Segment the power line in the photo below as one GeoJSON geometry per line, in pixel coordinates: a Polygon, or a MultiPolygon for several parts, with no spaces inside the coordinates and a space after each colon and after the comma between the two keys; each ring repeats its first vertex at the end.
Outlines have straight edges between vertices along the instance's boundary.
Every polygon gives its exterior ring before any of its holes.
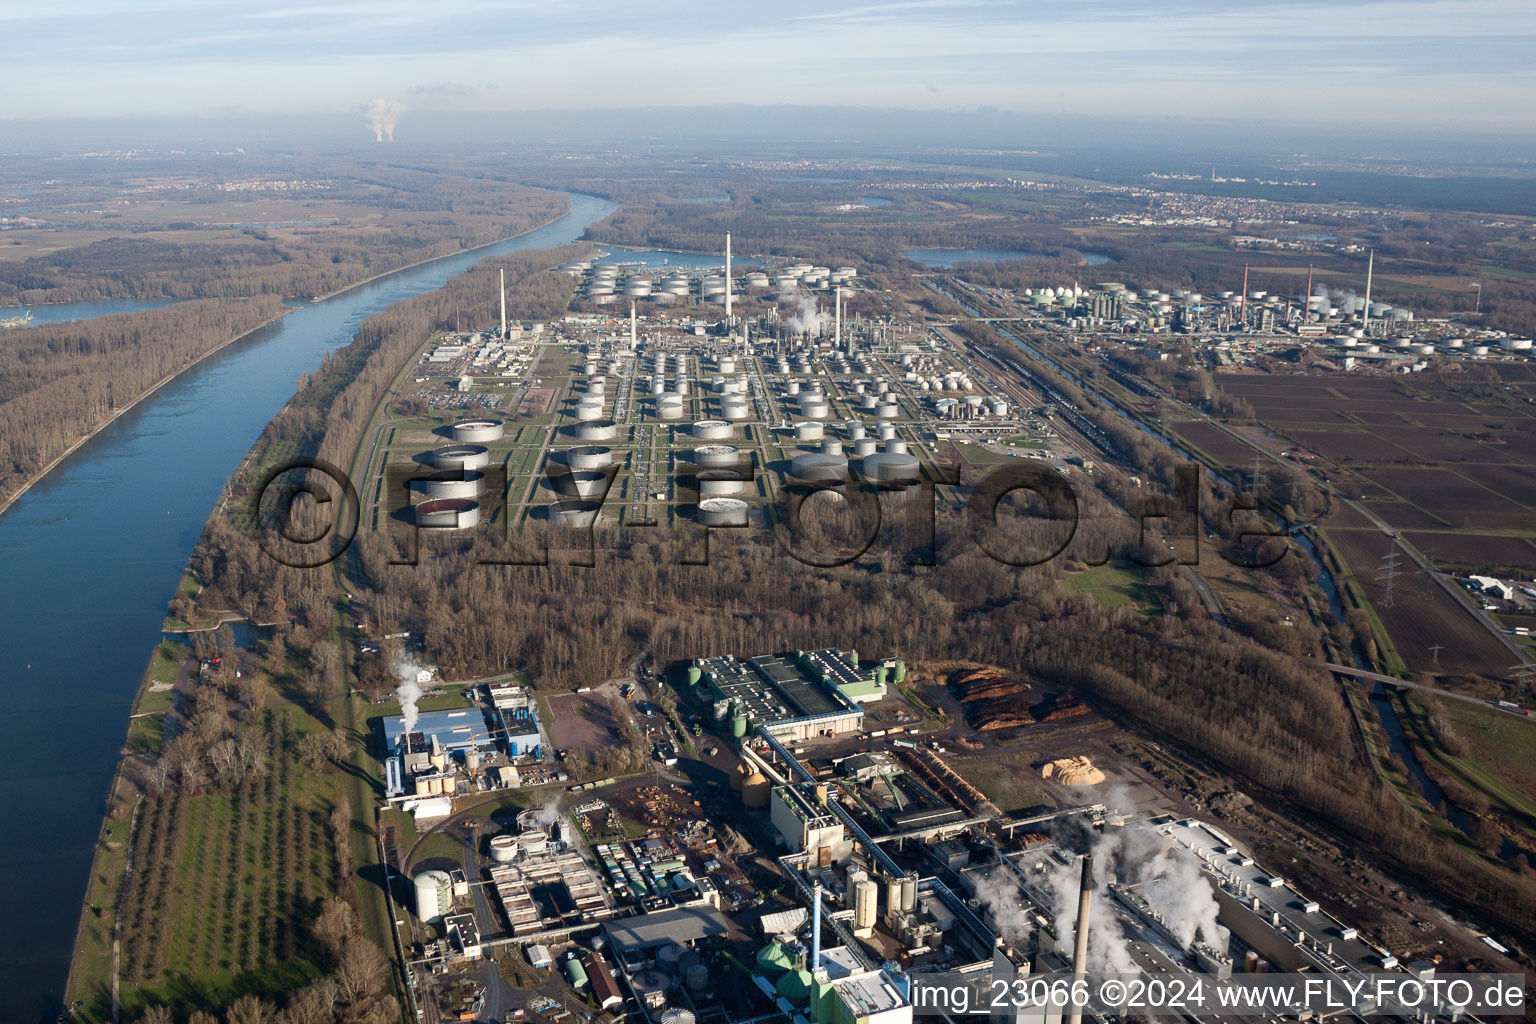
{"type": "Polygon", "coordinates": [[[1394,546],[1382,559],[1375,580],[1382,584],[1382,606],[1388,608],[1395,607],[1395,580],[1400,574],[1397,551],[1394,546]]]}

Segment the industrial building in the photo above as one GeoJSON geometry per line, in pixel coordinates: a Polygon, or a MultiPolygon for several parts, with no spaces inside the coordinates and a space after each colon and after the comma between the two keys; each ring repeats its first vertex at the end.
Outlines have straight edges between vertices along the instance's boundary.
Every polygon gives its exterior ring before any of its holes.
{"type": "Polygon", "coordinates": [[[496,735],[487,723],[484,712],[478,707],[419,712],[410,732],[406,734],[406,719],[404,715],[387,716],[382,723],[385,749],[389,751],[428,751],[435,740],[444,751],[457,754],[473,749],[485,753],[496,749],[497,743],[496,735]]]}
{"type": "Polygon", "coordinates": [[[626,966],[638,967],[657,951],[672,944],[689,945],[708,939],[726,937],[731,931],[730,921],[718,910],[704,905],[665,910],[606,922],[601,927],[610,947],[626,966]]]}
{"type": "Polygon", "coordinates": [[[883,699],[887,691],[887,667],[861,668],[857,652],[829,649],[788,655],[765,655],[742,662],[729,655],[695,661],[689,671],[689,680],[702,686],[706,699],[712,701],[717,721],[731,723],[733,734],[741,737],[750,729],[766,723],[776,736],[796,740],[854,732],[862,728],[864,714],[861,704],[883,699]]]}

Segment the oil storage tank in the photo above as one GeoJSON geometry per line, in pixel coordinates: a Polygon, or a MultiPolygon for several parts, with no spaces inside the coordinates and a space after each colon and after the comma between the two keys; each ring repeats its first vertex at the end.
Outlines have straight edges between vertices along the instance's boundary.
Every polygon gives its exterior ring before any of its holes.
{"type": "Polygon", "coordinates": [[[867,479],[883,485],[897,485],[917,482],[921,476],[919,460],[909,453],[905,442],[894,439],[886,442],[885,451],[864,456],[861,462],[861,472],[867,479]]]}
{"type": "Polygon", "coordinates": [[[424,491],[430,498],[478,498],[485,488],[485,474],[477,470],[470,470],[440,479],[429,479],[421,482],[424,491]]]}
{"type": "Polygon", "coordinates": [[[461,443],[484,443],[502,439],[504,435],[504,424],[497,420],[483,419],[485,420],[466,420],[453,424],[452,431],[453,441],[461,443]]]}
{"type": "Polygon", "coordinates": [[[727,445],[707,445],[694,448],[692,461],[697,465],[706,468],[722,468],[734,466],[739,462],[739,453],[737,448],[727,445]]]}
{"type": "Polygon", "coordinates": [[[791,474],[796,478],[807,481],[844,480],[849,480],[849,465],[846,457],[818,452],[808,452],[795,455],[791,460],[791,474]]]}
{"type": "Polygon", "coordinates": [[[579,439],[589,441],[611,440],[617,435],[617,425],[613,419],[604,417],[580,421],[570,427],[570,433],[579,439]]]}
{"type": "Polygon", "coordinates": [[[702,440],[723,440],[731,437],[734,429],[730,422],[722,420],[702,420],[694,423],[691,432],[693,437],[702,440]]]}
{"type": "Polygon", "coordinates": [[[707,526],[729,527],[730,526],[747,526],[748,506],[746,502],[736,498],[719,497],[700,500],[698,507],[700,522],[707,526]]]}
{"type": "Polygon", "coordinates": [[[453,903],[452,892],[452,877],[446,872],[434,869],[419,873],[414,879],[414,888],[416,912],[419,919],[426,923],[434,923],[440,920],[444,914],[452,910],[453,903]]]}
{"type": "Polygon", "coordinates": [[[431,454],[431,460],[434,466],[440,469],[462,470],[483,469],[489,465],[490,457],[488,449],[478,444],[455,444],[438,447],[431,454]]]}
{"type": "Polygon", "coordinates": [[[697,478],[700,496],[708,497],[732,496],[740,493],[744,487],[744,481],[739,473],[731,470],[716,469],[699,472],[697,478]]]}
{"type": "Polygon", "coordinates": [[[478,525],[481,508],[477,501],[465,498],[432,498],[417,504],[414,508],[414,519],[418,527],[438,529],[465,529],[478,525]]]}
{"type": "Polygon", "coordinates": [[[548,477],[549,485],[558,493],[566,497],[585,498],[593,498],[601,495],[606,491],[608,477],[605,472],[597,470],[572,470],[548,477]]]}
{"type": "Polygon", "coordinates": [[[600,503],[593,500],[574,498],[568,498],[552,502],[549,507],[549,516],[552,521],[560,525],[575,528],[591,527],[595,522],[601,507],[600,503]]]}
{"type": "Polygon", "coordinates": [[[565,462],[572,470],[602,470],[612,465],[612,449],[601,445],[584,445],[569,449],[565,453],[565,462]]]}

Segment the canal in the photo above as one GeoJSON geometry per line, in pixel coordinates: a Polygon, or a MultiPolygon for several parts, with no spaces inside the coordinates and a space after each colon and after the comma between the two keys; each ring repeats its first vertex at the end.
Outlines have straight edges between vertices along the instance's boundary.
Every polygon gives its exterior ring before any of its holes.
{"type": "Polygon", "coordinates": [[[126,730],[128,712],[175,586],[224,484],[271,418],[292,395],[299,375],[316,369],[327,353],[351,341],[360,322],[394,303],[433,289],[487,256],[569,243],[617,206],[596,196],[572,195],[570,214],[526,235],[401,271],[299,309],[199,363],[104,429],[0,515],[0,615],[5,641],[0,646],[0,712],[11,729],[0,764],[0,812],[12,836],[0,849],[0,864],[11,881],[0,890],[0,998],[0,1021],[52,1020],[63,993],[79,910],[110,782],[126,730]]]}

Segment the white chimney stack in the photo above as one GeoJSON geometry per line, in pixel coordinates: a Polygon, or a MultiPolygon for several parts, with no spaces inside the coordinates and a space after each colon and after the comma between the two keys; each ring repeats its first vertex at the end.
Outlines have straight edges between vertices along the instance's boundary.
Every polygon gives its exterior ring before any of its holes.
{"type": "Polygon", "coordinates": [[[725,316],[728,331],[732,312],[732,284],[731,261],[731,241],[729,231],[726,235],[725,254],[725,316]]]}
{"type": "Polygon", "coordinates": [[[503,339],[508,338],[506,308],[505,273],[504,268],[500,268],[500,303],[501,335],[503,339]]]}
{"type": "Polygon", "coordinates": [[[638,345],[637,338],[637,308],[636,303],[632,301],[631,306],[630,329],[630,346],[632,350],[637,349],[638,345]]]}

